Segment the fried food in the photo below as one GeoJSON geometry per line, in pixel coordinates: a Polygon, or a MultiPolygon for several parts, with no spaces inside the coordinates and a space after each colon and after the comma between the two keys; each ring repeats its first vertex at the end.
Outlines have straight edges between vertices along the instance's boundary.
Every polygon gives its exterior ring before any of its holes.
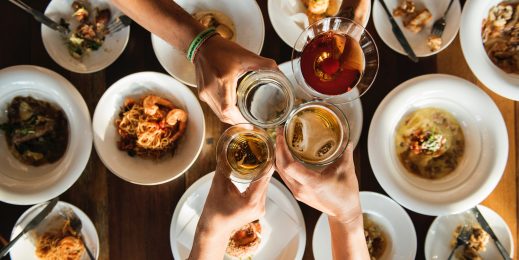
{"type": "Polygon", "coordinates": [[[224,14],[220,12],[214,11],[203,11],[199,12],[193,13],[193,17],[201,23],[205,28],[214,27],[216,32],[220,34],[223,38],[230,40],[235,40],[235,28],[233,23],[231,19],[224,14]]]}
{"type": "Polygon", "coordinates": [[[309,20],[309,23],[312,24],[324,18],[333,16],[337,14],[342,3],[342,0],[301,0],[306,8],[306,14],[309,20]]]}
{"type": "MultiPolygon", "coordinates": [[[[488,244],[490,236],[478,225],[474,225],[469,227],[471,230],[471,234],[468,241],[466,245],[463,246],[463,250],[458,251],[455,255],[457,259],[462,260],[480,260],[484,259],[480,255],[480,253],[486,251],[486,245],[488,244]]],[[[463,225],[457,226],[452,235],[451,248],[454,248],[456,245],[456,239],[461,231],[463,225]]]]}
{"type": "Polygon", "coordinates": [[[261,226],[258,219],[250,223],[249,223],[234,231],[230,237],[226,251],[228,255],[239,258],[248,256],[252,255],[256,251],[259,246],[261,242],[261,226]]]}

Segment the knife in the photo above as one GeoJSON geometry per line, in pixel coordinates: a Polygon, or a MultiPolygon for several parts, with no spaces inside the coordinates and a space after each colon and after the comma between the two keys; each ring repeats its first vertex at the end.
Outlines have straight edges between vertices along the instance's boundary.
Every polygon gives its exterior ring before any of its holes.
{"type": "Polygon", "coordinates": [[[387,14],[389,18],[390,22],[392,26],[392,30],[394,34],[408,56],[413,62],[417,63],[418,59],[409,43],[405,37],[403,33],[394,19],[386,4],[385,4],[384,0],[379,0],[383,8],[387,14]]]}
{"type": "Polygon", "coordinates": [[[58,198],[54,198],[46,205],[44,209],[33,218],[17,236],[12,240],[8,243],[6,247],[4,247],[0,253],[0,258],[4,257],[10,250],[20,237],[29,231],[35,228],[52,210],[55,206],[59,200],[58,198]]]}
{"type": "Polygon", "coordinates": [[[476,207],[470,209],[471,213],[475,216],[478,222],[481,226],[485,232],[487,232],[494,241],[503,259],[510,260],[511,258],[508,252],[507,251],[498,239],[497,237],[479,210],[476,205],[476,207]]]}
{"type": "Polygon", "coordinates": [[[69,30],[69,29],[59,24],[43,14],[39,11],[31,7],[20,0],[9,0],[9,1],[25,11],[29,13],[38,21],[54,30],[58,31],[63,34],[68,34],[69,30]]]}

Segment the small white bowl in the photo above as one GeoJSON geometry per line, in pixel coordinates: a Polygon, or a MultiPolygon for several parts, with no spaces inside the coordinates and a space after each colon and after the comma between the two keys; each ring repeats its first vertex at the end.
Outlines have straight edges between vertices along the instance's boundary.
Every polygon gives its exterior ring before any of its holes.
{"type": "Polygon", "coordinates": [[[463,211],[476,205],[485,199],[492,191],[500,180],[506,166],[508,155],[508,134],[502,115],[492,99],[482,90],[470,82],[453,76],[438,74],[431,74],[418,77],[404,82],[388,94],[378,107],[371,122],[368,137],[368,155],[375,176],[382,187],[393,199],[405,207],[416,212],[427,215],[436,215],[449,214],[463,211]],[[407,172],[401,164],[395,151],[394,137],[396,128],[401,119],[410,112],[427,107],[435,107],[449,111],[459,122],[465,136],[465,152],[461,161],[456,170],[444,178],[437,180],[429,180],[421,178],[407,172]]]}
{"type": "Polygon", "coordinates": [[[497,0],[477,1],[473,0],[466,3],[461,17],[460,38],[462,50],[465,58],[472,71],[483,84],[496,93],[506,98],[519,101],[519,75],[506,73],[498,67],[492,63],[484,48],[481,35],[482,31],[482,22],[488,15],[489,10],[494,6],[502,2],[502,0],[497,0]]]}
{"type": "MultiPolygon", "coordinates": [[[[217,1],[211,0],[175,0],[175,2],[190,14],[201,11],[218,11],[226,15],[233,21],[236,32],[236,36],[235,41],[244,48],[256,54],[260,54],[264,40],[264,22],[261,10],[255,0],[221,0],[217,1]]],[[[196,87],[196,81],[195,68],[193,64],[187,60],[185,53],[181,52],[159,37],[151,33],[152,44],[155,54],[163,68],[171,75],[183,83],[192,87],[196,87]]]]}
{"type": "Polygon", "coordinates": [[[205,123],[203,111],[198,100],[190,89],[168,75],[154,72],[141,72],[126,76],[113,84],[104,94],[99,101],[94,113],[93,120],[94,143],[96,150],[106,167],[112,172],[121,178],[132,183],[144,185],[157,185],[173,180],[188,170],[196,160],[202,148],[205,137],[205,123]],[[125,152],[118,149],[116,143],[120,139],[115,126],[115,121],[126,97],[138,98],[150,94],[163,97],[172,101],[174,105],[188,112],[188,121],[186,131],[180,139],[173,156],[167,156],[157,161],[135,157],[131,157],[125,152]]]}
{"type": "MultiPolygon", "coordinates": [[[[394,18],[411,46],[417,57],[427,57],[438,53],[447,47],[455,38],[459,28],[461,12],[461,6],[459,0],[454,1],[446,17],[446,26],[442,36],[443,43],[439,50],[431,51],[427,44],[427,39],[431,32],[432,27],[435,21],[442,17],[448,5],[450,0],[416,0],[417,9],[424,5],[432,14],[432,18],[422,30],[418,33],[413,33],[404,27],[401,17],[394,18]]],[[[407,55],[392,31],[392,27],[388,17],[378,0],[375,0],[372,13],[375,29],[385,44],[395,51],[403,55],[407,55]]],[[[391,12],[404,0],[384,0],[391,12]]]]}
{"type": "Polygon", "coordinates": [[[85,168],[89,158],[92,146],[92,135],[90,125],[90,115],[85,102],[80,94],[72,84],[60,75],[47,69],[34,66],[23,65],[10,67],[0,70],[0,123],[7,122],[7,106],[15,96],[29,96],[55,104],[63,110],[68,120],[69,128],[69,140],[67,150],[61,159],[54,163],[35,167],[24,164],[17,160],[9,151],[4,132],[0,130],[0,200],[12,204],[26,205],[39,203],[55,197],[67,190],[79,177],[85,168]]]}
{"type": "MultiPolygon", "coordinates": [[[[42,24],[41,29],[41,33],[44,46],[51,58],[62,67],[70,71],[78,73],[92,73],[104,69],[110,65],[121,55],[125,48],[129,39],[130,25],[113,34],[108,34],[102,46],[97,50],[85,55],[81,61],[72,57],[67,49],[65,37],[58,32],[42,24]]],[[[70,29],[72,30],[77,27],[77,23],[72,16],[74,12],[71,6],[74,0],[52,0],[46,8],[45,13],[48,17],[57,22],[62,18],[70,22],[70,29]]],[[[111,12],[111,20],[123,14],[111,4],[109,0],[89,0],[92,7],[109,8],[111,12]]]]}

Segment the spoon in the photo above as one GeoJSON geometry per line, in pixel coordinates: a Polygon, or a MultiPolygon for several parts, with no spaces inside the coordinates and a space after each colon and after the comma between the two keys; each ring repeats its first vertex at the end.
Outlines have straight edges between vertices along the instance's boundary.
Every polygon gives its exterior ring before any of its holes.
{"type": "Polygon", "coordinates": [[[86,244],[81,234],[82,226],[82,222],[76,214],[72,212],[70,218],[70,226],[77,232],[80,239],[84,245],[87,252],[91,260],[95,260],[96,259],[86,244]]]}

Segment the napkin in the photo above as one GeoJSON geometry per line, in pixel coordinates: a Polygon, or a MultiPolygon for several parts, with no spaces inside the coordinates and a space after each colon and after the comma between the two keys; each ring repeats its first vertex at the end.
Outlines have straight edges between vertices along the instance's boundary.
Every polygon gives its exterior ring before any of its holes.
{"type": "Polygon", "coordinates": [[[305,13],[306,8],[304,6],[301,0],[281,0],[281,13],[288,17],[292,21],[296,24],[302,29],[303,29],[309,26],[309,21],[307,16],[305,13]]]}

